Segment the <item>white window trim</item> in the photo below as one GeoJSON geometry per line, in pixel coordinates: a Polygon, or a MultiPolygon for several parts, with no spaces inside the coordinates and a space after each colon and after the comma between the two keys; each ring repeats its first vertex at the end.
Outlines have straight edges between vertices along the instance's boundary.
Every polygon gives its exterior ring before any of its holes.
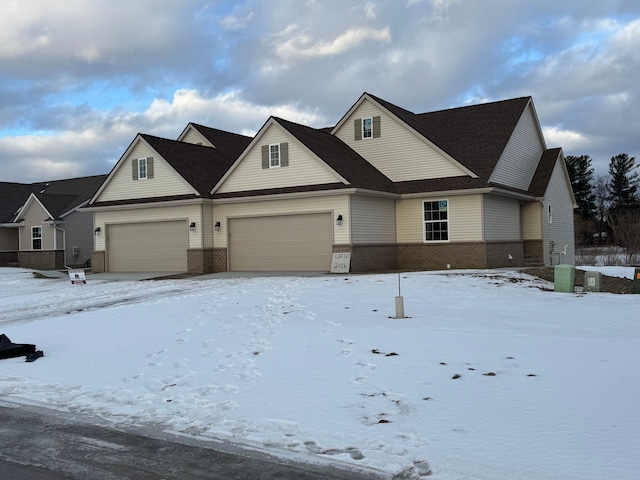
{"type": "Polygon", "coordinates": [[[42,227],[40,226],[32,226],[31,229],[31,250],[35,251],[42,250],[43,245],[42,244],[42,227]],[[40,248],[38,249],[34,248],[34,240],[40,240],[40,248]],[[39,231],[39,236],[34,236],[36,229],[39,231]]]}
{"type": "Polygon", "coordinates": [[[448,198],[442,198],[438,199],[426,199],[422,201],[421,217],[422,219],[422,228],[423,242],[428,244],[441,243],[448,243],[451,241],[450,218],[450,202],[448,198]],[[433,223],[436,221],[428,221],[424,219],[425,209],[425,204],[428,202],[439,202],[442,201],[447,201],[447,220],[436,220],[439,222],[443,221],[447,223],[447,240],[427,240],[426,236],[426,223],[433,223]]]}
{"type": "Polygon", "coordinates": [[[554,223],[552,221],[552,206],[550,205],[548,205],[548,223],[550,224],[554,223]]]}
{"type": "Polygon", "coordinates": [[[269,144],[268,158],[269,162],[269,168],[280,168],[281,166],[281,152],[280,145],[281,144],[278,143],[274,144],[269,144]],[[277,165],[273,165],[272,151],[272,147],[276,147],[277,155],[277,165]]]}
{"type": "Polygon", "coordinates": [[[138,158],[138,180],[144,180],[148,179],[148,166],[147,159],[148,158],[144,157],[142,158],[138,158]],[[142,175],[143,169],[142,170],[142,165],[144,165],[144,176],[142,175]]]}
{"type": "Polygon", "coordinates": [[[361,135],[363,140],[368,139],[372,139],[373,137],[373,117],[365,117],[363,118],[362,119],[361,125],[362,131],[362,135],[361,135]],[[367,136],[365,134],[365,122],[368,120],[370,123],[370,127],[369,134],[371,135],[367,136]]]}

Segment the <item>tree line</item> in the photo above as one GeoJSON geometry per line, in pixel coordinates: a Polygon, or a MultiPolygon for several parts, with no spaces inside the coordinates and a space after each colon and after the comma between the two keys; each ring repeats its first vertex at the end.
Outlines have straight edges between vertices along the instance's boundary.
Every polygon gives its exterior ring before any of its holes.
{"type": "Polygon", "coordinates": [[[590,155],[569,156],[565,158],[577,206],[574,219],[576,238],[576,245],[616,245],[626,248],[628,254],[640,254],[640,176],[637,170],[636,158],[625,153],[611,157],[607,175],[595,176],[590,155]]]}

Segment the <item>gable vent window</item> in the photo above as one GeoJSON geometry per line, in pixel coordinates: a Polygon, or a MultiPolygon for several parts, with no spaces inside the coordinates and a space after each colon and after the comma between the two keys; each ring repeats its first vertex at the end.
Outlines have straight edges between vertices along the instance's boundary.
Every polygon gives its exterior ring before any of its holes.
{"type": "Polygon", "coordinates": [[[150,179],[154,177],[153,158],[151,157],[144,158],[138,158],[132,160],[132,176],[133,180],[137,180],[150,179]]]}
{"type": "Polygon", "coordinates": [[[262,169],[285,167],[289,166],[288,147],[288,143],[286,142],[276,144],[264,145],[261,147],[262,161],[262,169]]]}
{"type": "Polygon", "coordinates": [[[380,116],[373,116],[354,120],[354,136],[355,140],[361,140],[366,139],[377,138],[381,137],[381,121],[380,116]]]}

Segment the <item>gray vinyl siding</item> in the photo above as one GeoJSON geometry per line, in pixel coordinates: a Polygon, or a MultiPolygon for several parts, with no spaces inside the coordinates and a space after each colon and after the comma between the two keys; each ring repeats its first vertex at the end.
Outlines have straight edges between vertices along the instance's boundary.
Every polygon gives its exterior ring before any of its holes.
{"type": "Polygon", "coordinates": [[[510,186],[524,190],[528,189],[544,149],[544,145],[537,128],[537,122],[531,104],[523,113],[513,133],[490,178],[490,182],[510,186]]]}
{"type": "Polygon", "coordinates": [[[32,227],[42,227],[42,250],[54,250],[54,228],[46,223],[45,221],[49,216],[37,201],[33,201],[24,213],[23,217],[25,221],[25,226],[21,227],[20,242],[20,250],[28,251],[32,251],[32,227]]]}
{"type": "Polygon", "coordinates": [[[518,201],[513,199],[491,195],[485,195],[483,203],[484,215],[484,235],[486,241],[521,240],[520,215],[520,206],[518,201]]]}
{"type": "Polygon", "coordinates": [[[355,196],[351,198],[351,218],[352,238],[354,244],[391,243],[395,243],[396,237],[395,201],[393,199],[359,196],[355,196]]]}
{"type": "Polygon", "coordinates": [[[66,246],[65,250],[66,256],[66,264],[71,267],[84,265],[87,260],[91,258],[91,254],[94,248],[93,216],[93,212],[76,211],[64,217],[64,223],[58,227],[65,231],[65,240],[66,246]],[[73,247],[79,247],[79,254],[77,258],[73,255],[73,247]]]}
{"type": "Polygon", "coordinates": [[[180,139],[180,141],[187,143],[204,145],[211,147],[213,146],[202,134],[192,127],[190,127],[180,139]]]}
{"type": "Polygon", "coordinates": [[[575,264],[575,249],[573,211],[570,194],[562,166],[563,159],[559,158],[555,166],[546,191],[543,202],[544,210],[544,217],[543,222],[544,232],[545,263],[554,265],[558,263],[575,264]],[[549,220],[549,206],[551,206],[552,218],[551,224],[549,220]],[[550,242],[555,243],[552,251],[550,242]],[[566,254],[562,253],[566,244],[566,254]]]}

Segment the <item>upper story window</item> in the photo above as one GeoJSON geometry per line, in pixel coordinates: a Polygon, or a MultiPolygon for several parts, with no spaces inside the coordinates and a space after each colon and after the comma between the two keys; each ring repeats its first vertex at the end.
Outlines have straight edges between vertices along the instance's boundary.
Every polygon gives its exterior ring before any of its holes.
{"type": "Polygon", "coordinates": [[[147,177],[147,159],[145,158],[142,158],[138,159],[138,178],[141,179],[146,179],[147,177]]]}
{"type": "Polygon", "coordinates": [[[381,137],[381,116],[374,116],[354,120],[354,138],[356,141],[359,140],[381,137]]]}
{"type": "Polygon", "coordinates": [[[288,167],[289,165],[288,142],[281,142],[283,143],[264,145],[261,146],[262,168],[265,169],[283,167],[288,167]]]}
{"type": "Polygon", "coordinates": [[[35,250],[41,250],[42,248],[42,227],[37,226],[39,227],[32,227],[32,249],[35,250]]]}
{"type": "Polygon", "coordinates": [[[448,200],[437,200],[435,201],[424,201],[424,221],[425,241],[430,242],[449,241],[448,230],[448,200]]]}
{"type": "Polygon", "coordinates": [[[153,157],[147,157],[145,158],[134,158],[132,161],[132,176],[133,180],[150,179],[154,177],[153,161],[153,157]]]}
{"type": "Polygon", "coordinates": [[[363,118],[362,121],[362,138],[364,139],[373,137],[373,119],[374,118],[371,117],[367,118],[363,118]]]}
{"type": "Polygon", "coordinates": [[[281,167],[280,156],[280,144],[273,144],[269,146],[269,168],[281,167]]]}

